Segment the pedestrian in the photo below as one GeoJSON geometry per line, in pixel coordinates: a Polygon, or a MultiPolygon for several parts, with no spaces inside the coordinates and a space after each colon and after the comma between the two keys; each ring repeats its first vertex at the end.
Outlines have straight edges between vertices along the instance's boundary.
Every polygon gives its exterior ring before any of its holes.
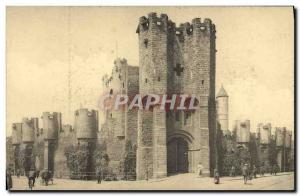
{"type": "Polygon", "coordinates": [[[102,180],[102,170],[99,168],[97,171],[97,180],[98,184],[101,184],[102,180]]]}
{"type": "Polygon", "coordinates": [[[32,187],[34,187],[36,175],[35,169],[33,168],[31,168],[28,174],[28,185],[30,188],[30,183],[32,180],[32,187]]]}
{"type": "Polygon", "coordinates": [[[230,176],[235,177],[236,173],[235,175],[235,166],[233,166],[231,167],[230,176]]]}
{"type": "Polygon", "coordinates": [[[40,171],[38,169],[36,172],[36,178],[39,178],[40,171]]]}
{"type": "Polygon", "coordinates": [[[247,182],[249,173],[248,164],[244,164],[242,167],[242,173],[244,181],[244,184],[248,183],[247,182]]]}
{"type": "Polygon", "coordinates": [[[214,169],[214,182],[215,184],[219,184],[220,182],[220,177],[219,173],[217,169],[214,169]]]}
{"type": "Polygon", "coordinates": [[[197,175],[201,177],[202,175],[203,167],[200,161],[199,164],[197,166],[197,175]]]}
{"type": "Polygon", "coordinates": [[[12,186],[13,188],[12,175],[10,169],[7,169],[6,172],[6,190],[11,190],[12,186]]]}
{"type": "Polygon", "coordinates": [[[48,170],[46,169],[42,172],[41,176],[43,183],[45,183],[46,186],[48,186],[48,182],[50,177],[48,176],[50,176],[48,170]]]}

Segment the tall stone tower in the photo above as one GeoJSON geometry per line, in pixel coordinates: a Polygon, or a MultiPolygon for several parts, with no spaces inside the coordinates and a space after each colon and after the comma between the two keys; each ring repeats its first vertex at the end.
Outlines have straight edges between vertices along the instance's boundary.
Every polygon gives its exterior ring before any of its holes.
{"type": "MultiPolygon", "coordinates": [[[[112,108],[108,108],[105,112],[104,117],[105,123],[101,127],[101,137],[105,138],[105,142],[108,156],[110,157],[110,165],[115,173],[121,176],[126,174],[119,168],[123,168],[122,166],[124,157],[127,153],[128,147],[129,146],[135,149],[137,142],[137,124],[138,114],[137,110],[128,110],[128,106],[129,105],[125,104],[114,110],[114,104],[112,104],[112,108]]],[[[109,92],[110,100],[115,100],[121,95],[127,95],[129,100],[139,93],[139,67],[128,64],[127,60],[123,58],[117,58],[114,62],[114,66],[110,76],[106,75],[103,77],[104,89],[108,94],[109,92]]]]}
{"type": "Polygon", "coordinates": [[[38,129],[38,119],[36,118],[27,119],[29,118],[23,118],[22,123],[22,140],[24,147],[23,147],[25,150],[25,171],[28,171],[33,168],[30,167],[35,167],[35,159],[33,151],[35,138],[35,134],[38,129]]]}
{"type": "MultiPolygon", "coordinates": [[[[76,132],[76,136],[78,141],[78,145],[82,147],[85,151],[87,154],[87,164],[85,169],[86,173],[87,174],[90,172],[94,172],[94,168],[92,159],[93,157],[93,153],[95,149],[97,140],[98,124],[98,111],[94,110],[89,110],[84,108],[75,111],[75,120],[74,129],[76,132]]],[[[87,175],[87,176],[89,178],[91,177],[87,175]]]]}
{"type": "Polygon", "coordinates": [[[12,143],[14,150],[14,169],[15,171],[22,168],[21,164],[20,166],[19,164],[18,157],[20,152],[22,141],[22,123],[13,123],[12,126],[12,143]]]}
{"type": "Polygon", "coordinates": [[[42,116],[43,122],[44,143],[44,163],[43,166],[45,167],[43,168],[53,172],[54,170],[54,161],[55,153],[57,146],[58,134],[61,130],[62,126],[61,121],[61,113],[55,112],[52,113],[48,112],[43,112],[42,116]]]}
{"type": "Polygon", "coordinates": [[[263,166],[269,167],[270,163],[270,150],[271,132],[271,123],[263,124],[264,123],[259,123],[258,126],[258,131],[259,145],[259,149],[258,153],[260,165],[265,165],[263,166]]]}
{"type": "Polygon", "coordinates": [[[250,120],[240,121],[241,120],[236,120],[234,130],[233,130],[236,137],[236,142],[239,155],[240,158],[242,163],[250,163],[251,159],[250,158],[250,120]]]}
{"type": "Polygon", "coordinates": [[[169,19],[167,15],[161,14],[159,18],[156,13],[150,13],[147,18],[143,16],[140,18],[137,31],[139,39],[139,64],[140,68],[139,77],[139,92],[145,100],[150,94],[179,94],[195,95],[200,107],[194,111],[172,111],[160,110],[159,106],[152,107],[151,110],[140,110],[138,118],[137,161],[137,179],[158,178],[165,177],[168,171],[179,172],[195,172],[198,164],[203,166],[203,174],[208,176],[214,165],[214,156],[215,115],[215,28],[210,19],[205,19],[202,23],[199,17],[192,20],[192,24],[188,23],[182,24],[178,27],[169,19]]]}
{"type": "MultiPolygon", "coordinates": [[[[143,97],[149,94],[167,94],[168,68],[169,66],[168,61],[168,19],[167,15],[162,14],[161,17],[157,17],[156,13],[150,13],[147,18],[145,17],[141,17],[138,29],[139,39],[139,60],[140,70],[139,77],[140,93],[143,97]]],[[[143,111],[139,111],[139,116],[137,148],[137,179],[155,178],[164,177],[167,175],[167,165],[166,128],[166,113],[158,108],[154,107],[152,111],[148,110],[143,111]]]]}
{"type": "Polygon", "coordinates": [[[222,86],[217,95],[217,118],[219,125],[220,123],[220,128],[224,133],[228,132],[228,101],[229,97],[223,86],[222,86]]]}

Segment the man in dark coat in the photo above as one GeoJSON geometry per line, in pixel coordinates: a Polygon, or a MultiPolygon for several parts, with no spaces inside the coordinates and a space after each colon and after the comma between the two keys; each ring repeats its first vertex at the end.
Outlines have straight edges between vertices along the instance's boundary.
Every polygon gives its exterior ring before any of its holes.
{"type": "Polygon", "coordinates": [[[32,186],[34,187],[36,175],[36,172],[35,171],[32,167],[28,174],[28,185],[30,188],[30,181],[32,181],[32,186]]]}
{"type": "Polygon", "coordinates": [[[233,166],[231,167],[230,176],[235,177],[236,173],[235,175],[235,166],[233,166]]]}
{"type": "Polygon", "coordinates": [[[248,164],[244,164],[242,167],[242,173],[244,181],[244,184],[246,184],[248,179],[249,171],[249,169],[248,164]]]}
{"type": "Polygon", "coordinates": [[[97,180],[98,184],[101,184],[102,180],[102,170],[99,168],[97,171],[97,180]]]}

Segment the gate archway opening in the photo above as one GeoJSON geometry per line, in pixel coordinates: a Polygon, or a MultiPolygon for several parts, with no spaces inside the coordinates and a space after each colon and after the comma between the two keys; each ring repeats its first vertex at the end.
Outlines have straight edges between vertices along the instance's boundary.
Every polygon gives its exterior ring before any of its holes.
{"type": "Polygon", "coordinates": [[[187,173],[189,170],[188,149],[188,143],[184,138],[180,137],[173,137],[168,141],[167,148],[167,167],[168,175],[171,175],[181,173],[187,173]]]}

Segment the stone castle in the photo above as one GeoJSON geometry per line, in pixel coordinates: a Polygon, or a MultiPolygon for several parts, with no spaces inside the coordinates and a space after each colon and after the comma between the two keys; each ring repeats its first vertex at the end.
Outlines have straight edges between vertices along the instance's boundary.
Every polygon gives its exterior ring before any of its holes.
{"type": "MultiPolygon", "coordinates": [[[[174,173],[197,172],[197,168],[202,165],[202,176],[211,176],[216,167],[225,175],[229,167],[233,164],[240,164],[246,161],[252,164],[270,166],[278,163],[282,172],[292,169],[293,157],[292,133],[284,128],[276,128],[275,136],[271,135],[271,124],[259,124],[256,132],[250,132],[250,121],[236,121],[234,128],[230,131],[228,127],[228,95],[223,87],[216,96],[215,91],[216,49],[215,45],[216,35],[215,26],[210,19],[194,18],[191,23],[180,24],[178,28],[165,14],[150,13],[147,17],[141,17],[137,29],[139,48],[139,67],[129,65],[125,59],[116,58],[111,76],[105,75],[103,79],[103,87],[110,95],[125,94],[130,97],[140,93],[144,99],[150,94],[195,94],[199,108],[193,111],[161,110],[155,105],[151,110],[130,110],[126,107],[122,110],[104,110],[104,123],[99,127],[98,110],[78,109],[74,114],[75,121],[74,126],[68,125],[63,125],[61,113],[55,113],[44,112],[42,116],[43,128],[38,127],[38,118],[25,119],[20,123],[13,123],[12,132],[11,150],[14,157],[9,164],[14,170],[19,169],[29,170],[32,165],[39,170],[46,169],[53,171],[56,177],[66,178],[70,176],[65,149],[71,146],[87,145],[93,151],[97,151],[99,145],[104,146],[105,152],[109,158],[109,167],[116,176],[125,176],[124,159],[129,150],[134,154],[133,159],[134,175],[137,180],[153,178],[162,178],[174,173]],[[19,152],[25,148],[25,158],[34,156],[34,161],[25,168],[18,164],[19,152]],[[233,156],[241,152],[249,153],[250,160],[239,157],[239,163],[233,163],[233,156]]],[[[94,173],[92,163],[87,172],[94,173]]]]}

